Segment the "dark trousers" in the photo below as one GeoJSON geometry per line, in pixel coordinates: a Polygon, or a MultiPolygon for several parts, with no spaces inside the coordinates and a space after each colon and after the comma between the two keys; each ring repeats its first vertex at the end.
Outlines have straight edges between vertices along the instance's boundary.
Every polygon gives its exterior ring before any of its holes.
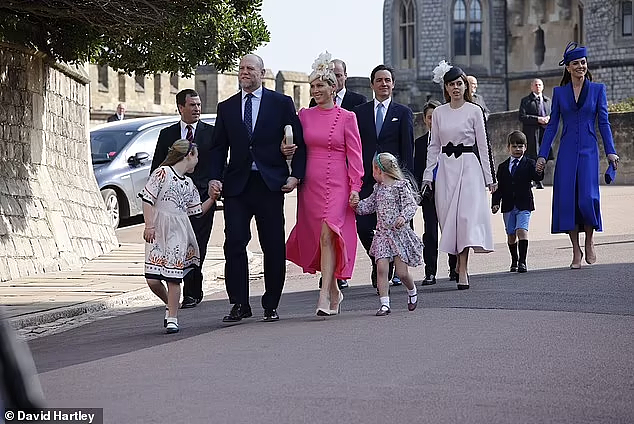
{"type": "MultiPolygon", "coordinates": [[[[424,223],[423,244],[424,242],[423,257],[425,264],[425,276],[437,275],[438,247],[438,221],[434,197],[430,199],[422,199],[422,211],[424,223]]],[[[448,257],[449,272],[455,271],[457,264],[457,256],[449,254],[448,257]]]]}
{"type": "Polygon", "coordinates": [[[246,186],[242,193],[233,197],[225,197],[224,202],[225,232],[224,252],[226,261],[225,268],[225,282],[230,304],[249,304],[249,275],[247,253],[247,246],[251,238],[250,224],[253,217],[255,217],[260,244],[264,255],[264,270],[265,292],[262,298],[262,308],[267,309],[277,309],[280,300],[285,278],[286,265],[285,260],[285,239],[284,196],[282,192],[274,192],[269,190],[259,172],[252,171],[246,186]]]}
{"type": "Polygon", "coordinates": [[[424,223],[423,244],[424,244],[423,253],[423,257],[425,264],[425,276],[437,275],[438,247],[438,220],[436,212],[434,198],[422,200],[422,211],[424,223]]]}
{"type": "Polygon", "coordinates": [[[203,276],[201,271],[206,254],[212,228],[213,220],[215,209],[215,204],[206,215],[199,217],[190,217],[190,221],[197,240],[200,253],[200,267],[195,267],[184,276],[183,297],[188,296],[198,300],[203,298],[202,284],[203,282],[203,276]]]}

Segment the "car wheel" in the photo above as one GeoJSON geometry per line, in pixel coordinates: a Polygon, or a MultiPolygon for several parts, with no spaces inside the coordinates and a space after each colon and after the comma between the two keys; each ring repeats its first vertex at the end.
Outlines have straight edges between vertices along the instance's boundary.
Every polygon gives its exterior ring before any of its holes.
{"type": "Polygon", "coordinates": [[[112,227],[116,229],[119,225],[120,221],[120,214],[119,203],[118,199],[117,194],[113,189],[105,189],[101,191],[101,192],[112,227]]]}

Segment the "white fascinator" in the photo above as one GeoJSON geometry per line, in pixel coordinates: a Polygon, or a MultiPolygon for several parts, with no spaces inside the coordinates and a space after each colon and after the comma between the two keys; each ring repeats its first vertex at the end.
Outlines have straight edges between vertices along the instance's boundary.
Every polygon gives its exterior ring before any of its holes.
{"type": "Polygon", "coordinates": [[[334,73],[334,63],[332,63],[332,55],[327,51],[320,54],[315,60],[312,65],[312,71],[309,77],[309,81],[313,81],[318,78],[330,80],[333,84],[336,80],[334,73]]]}
{"type": "Polygon", "coordinates": [[[434,68],[433,73],[433,82],[438,83],[443,83],[443,80],[444,76],[452,67],[449,63],[444,60],[443,60],[434,68]]]}

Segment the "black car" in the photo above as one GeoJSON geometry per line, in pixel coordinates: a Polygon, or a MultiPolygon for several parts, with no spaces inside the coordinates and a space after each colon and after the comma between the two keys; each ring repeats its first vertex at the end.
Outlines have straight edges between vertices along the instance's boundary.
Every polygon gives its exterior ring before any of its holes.
{"type": "MultiPolygon", "coordinates": [[[[119,226],[120,220],[137,215],[142,214],[142,204],[138,194],[143,188],[149,176],[152,160],[159,134],[162,129],[179,121],[180,115],[131,119],[104,124],[94,127],[90,132],[92,162],[95,176],[114,228],[119,226]]],[[[211,125],[215,124],[216,114],[203,114],[200,119],[211,125]]]]}

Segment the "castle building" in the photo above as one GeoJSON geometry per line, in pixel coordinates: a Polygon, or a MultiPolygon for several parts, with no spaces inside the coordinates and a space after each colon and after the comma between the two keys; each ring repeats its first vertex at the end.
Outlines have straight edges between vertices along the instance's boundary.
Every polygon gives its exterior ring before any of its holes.
{"type": "Polygon", "coordinates": [[[550,96],[553,87],[558,85],[564,68],[557,65],[568,42],[573,41],[588,47],[588,64],[594,80],[606,84],[608,102],[617,102],[634,96],[634,64],[633,1],[607,0],[384,0],[384,62],[395,69],[395,98],[418,112],[429,98],[442,99],[442,88],[432,82],[432,71],[442,59],[460,67],[467,73],[478,78],[478,93],[483,95],[491,111],[516,110],[522,97],[529,93],[531,80],[537,77],[544,81],[546,95],[550,96]]]}

